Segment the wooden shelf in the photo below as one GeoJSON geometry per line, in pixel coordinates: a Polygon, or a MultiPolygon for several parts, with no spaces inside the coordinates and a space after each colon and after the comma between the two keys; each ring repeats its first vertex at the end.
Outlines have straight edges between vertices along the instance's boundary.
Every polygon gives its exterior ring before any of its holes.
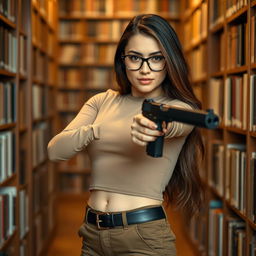
{"type": "Polygon", "coordinates": [[[12,77],[12,78],[16,77],[16,74],[3,69],[0,69],[0,78],[1,76],[12,77]]]}
{"type": "Polygon", "coordinates": [[[13,175],[5,179],[4,181],[0,182],[0,187],[3,187],[15,184],[15,182],[17,175],[15,172],[13,175]]]}
{"type": "Polygon", "coordinates": [[[78,40],[80,39],[75,40],[63,39],[59,40],[59,43],[62,44],[80,44],[93,43],[97,44],[95,43],[113,44],[117,44],[118,42],[117,40],[109,39],[95,39],[87,38],[89,39],[84,39],[78,40]]]}
{"type": "Polygon", "coordinates": [[[247,135],[247,131],[245,130],[239,129],[241,128],[231,127],[225,127],[226,130],[230,132],[237,133],[238,134],[247,135]]]}
{"type": "Polygon", "coordinates": [[[16,24],[11,21],[2,15],[0,13],[0,20],[4,22],[4,24],[8,26],[13,29],[16,29],[16,24]]]}
{"type": "MultiPolygon", "coordinates": [[[[47,211],[47,219],[40,215],[41,220],[39,221],[32,218],[32,206],[31,202],[38,200],[35,196],[46,191],[49,183],[45,181],[48,173],[53,164],[46,159],[43,164],[38,165],[33,168],[33,161],[40,153],[45,152],[47,136],[53,136],[52,132],[43,130],[48,125],[54,132],[54,122],[52,116],[39,120],[33,121],[32,114],[36,104],[40,104],[46,103],[46,98],[42,92],[40,96],[35,99],[32,88],[34,82],[33,77],[33,73],[40,73],[45,80],[40,83],[41,89],[46,91],[47,96],[54,98],[56,91],[56,86],[51,90],[47,90],[47,82],[51,78],[52,84],[57,84],[52,73],[57,71],[56,66],[57,68],[56,51],[51,57],[45,48],[44,44],[50,43],[57,46],[55,31],[52,26],[47,20],[47,13],[43,14],[40,10],[32,6],[32,1],[20,0],[9,0],[8,5],[2,5],[0,12],[5,12],[6,16],[10,17],[14,17],[15,21],[11,21],[4,16],[0,14],[0,26],[4,28],[6,42],[0,42],[0,49],[5,44],[5,59],[1,58],[1,63],[10,64],[15,72],[11,72],[1,68],[0,71],[0,81],[6,88],[7,94],[4,94],[4,105],[7,110],[15,113],[10,117],[3,116],[6,119],[12,119],[11,123],[0,125],[0,135],[6,136],[1,142],[1,148],[3,143],[7,145],[4,159],[0,149],[0,162],[5,161],[6,173],[15,173],[0,183],[1,194],[7,194],[11,206],[11,201],[15,204],[12,209],[8,209],[9,219],[14,219],[15,223],[15,231],[11,236],[0,248],[1,253],[7,253],[8,256],[18,256],[22,255],[22,246],[24,246],[24,255],[29,256],[40,256],[37,252],[34,245],[41,243],[43,247],[47,246],[41,237],[36,234],[36,230],[48,225],[49,220],[54,218],[52,210],[49,203],[47,211]],[[35,36],[35,32],[44,41],[40,44],[33,45],[32,40],[35,36]],[[33,55],[33,51],[39,52],[41,59],[39,60],[33,55]],[[40,185],[41,182],[48,184],[41,189],[40,185]],[[35,142],[41,135],[41,144],[35,142]],[[8,196],[12,192],[14,196],[8,196]],[[40,182],[36,183],[40,177],[40,182]],[[39,194],[38,189],[42,190],[39,194]]],[[[52,0],[42,1],[47,5],[51,5],[51,17],[57,26],[57,1],[52,0]]],[[[52,230],[50,228],[45,235],[50,238],[52,230]]],[[[52,113],[57,114],[56,109],[53,103],[52,113]]],[[[50,203],[52,198],[49,196],[44,200],[50,203]]],[[[4,224],[8,222],[3,215],[4,224]]],[[[40,0],[33,0],[33,2],[40,0]]]]}
{"type": "Polygon", "coordinates": [[[217,77],[215,78],[219,77],[223,77],[224,75],[224,71],[216,71],[218,72],[214,72],[210,74],[210,77],[217,77]]]}
{"type": "Polygon", "coordinates": [[[185,11],[183,16],[182,19],[184,21],[189,20],[187,19],[191,18],[192,14],[198,9],[201,7],[203,0],[200,0],[199,3],[198,3],[194,6],[189,8],[186,10],[185,11]]]}
{"type": "Polygon", "coordinates": [[[246,72],[248,70],[248,66],[246,65],[243,66],[230,69],[229,69],[225,72],[229,75],[233,74],[242,73],[246,72]]]}
{"type": "Polygon", "coordinates": [[[0,131],[13,129],[14,128],[16,127],[16,123],[8,123],[10,124],[6,124],[0,125],[0,131]]]}
{"type": "MultiPolygon", "coordinates": [[[[108,21],[117,20],[130,20],[134,15],[135,17],[136,13],[134,13],[130,15],[122,16],[124,15],[103,15],[99,13],[92,16],[90,15],[61,15],[59,16],[59,20],[69,20],[67,21],[74,20],[78,21],[91,20],[99,21],[110,20],[108,21]]],[[[161,15],[165,18],[169,20],[177,21],[181,20],[179,16],[169,15],[161,15]]]]}
{"type": "Polygon", "coordinates": [[[98,63],[60,63],[59,65],[64,68],[65,67],[113,67],[113,64],[111,63],[100,63],[96,62],[98,63]]]}
{"type": "MultiPolygon", "coordinates": [[[[205,41],[195,44],[197,49],[206,44],[207,46],[206,51],[199,52],[201,55],[191,65],[191,74],[194,74],[198,63],[201,62],[206,66],[206,77],[203,82],[204,86],[198,88],[197,94],[204,100],[203,105],[219,110],[218,112],[229,117],[229,110],[225,104],[230,104],[231,111],[233,116],[232,120],[236,120],[234,113],[236,107],[236,113],[240,112],[239,121],[244,122],[244,116],[250,115],[250,101],[251,97],[250,92],[250,75],[255,74],[256,67],[256,63],[249,63],[253,41],[252,32],[248,28],[252,27],[251,19],[255,12],[256,1],[249,1],[248,5],[241,7],[239,2],[237,11],[228,17],[231,9],[226,10],[226,3],[220,0],[211,0],[203,2],[207,4],[208,26],[208,35],[205,41]],[[232,78],[240,77],[246,84],[239,84],[241,91],[235,92],[232,78]],[[235,66],[241,59],[239,54],[246,56],[244,60],[246,64],[232,68],[228,68],[228,66],[235,66]],[[243,49],[240,47],[238,52],[238,42],[231,36],[235,34],[243,41],[243,49]],[[246,24],[246,28],[241,38],[238,31],[240,24],[246,24]],[[229,85],[227,81],[232,81],[231,89],[233,95],[227,95],[229,85]],[[210,24],[210,20],[216,19],[216,24],[210,24]],[[243,108],[238,112],[238,106],[243,108]],[[245,81],[246,78],[245,73],[249,78],[245,81]],[[223,9],[225,14],[220,13],[223,9]],[[239,102],[233,102],[239,99],[239,102]]],[[[243,202],[239,201],[248,210],[251,206],[251,196],[247,196],[253,183],[250,172],[250,154],[255,151],[255,144],[256,132],[249,131],[249,124],[246,125],[246,130],[235,127],[226,126],[222,123],[217,130],[205,134],[206,155],[204,180],[208,182],[205,184],[207,196],[207,203],[213,200],[219,201],[222,205],[218,209],[213,217],[210,214],[211,206],[207,204],[204,209],[205,212],[200,215],[198,221],[206,219],[206,227],[194,230],[198,233],[205,232],[204,246],[205,250],[205,254],[198,253],[198,255],[206,255],[208,252],[209,243],[217,245],[218,241],[214,238],[217,234],[209,235],[210,226],[212,222],[213,218],[218,218],[218,211],[223,213],[226,221],[223,227],[223,250],[220,255],[227,255],[231,253],[227,251],[229,246],[228,236],[229,232],[227,222],[229,216],[236,216],[237,220],[245,223],[245,233],[255,236],[256,224],[251,221],[244,212],[242,212],[235,207],[211,185],[216,183],[216,187],[222,186],[224,192],[227,193],[227,186],[230,190],[230,197],[235,196],[239,197],[232,200],[239,200],[243,197],[243,202]],[[231,144],[240,144],[245,145],[246,163],[247,169],[236,171],[234,166],[232,170],[232,178],[228,174],[228,164],[232,159],[227,157],[232,152],[229,148],[231,144]],[[237,178],[240,187],[244,186],[242,189],[246,195],[241,193],[233,195],[234,191],[234,175],[245,170],[246,183],[241,184],[241,177],[237,178]],[[220,171],[213,169],[218,166],[220,171]],[[226,179],[230,180],[229,187],[226,179]],[[220,142],[219,148],[217,142],[220,142]],[[215,149],[213,145],[217,145],[215,149]]],[[[191,8],[183,15],[186,17],[181,19],[183,23],[193,31],[193,27],[196,23],[191,14],[195,10],[191,8]]],[[[192,62],[194,47],[189,47],[186,52],[188,59],[192,62]]],[[[243,246],[249,251],[249,245],[251,237],[246,237],[246,241],[243,246]]],[[[197,8],[202,10],[203,3],[200,0],[197,8]]],[[[190,41],[186,39],[186,45],[191,44],[192,35],[190,41]]],[[[196,85],[199,81],[192,81],[192,85],[196,85]]],[[[239,150],[233,152],[243,155],[239,150]]],[[[198,250],[201,244],[195,244],[198,250]]],[[[233,5],[233,10],[237,7],[233,5]]],[[[239,158],[239,162],[244,160],[239,158]]]]}
{"type": "Polygon", "coordinates": [[[233,14],[229,17],[227,19],[227,23],[231,23],[233,22],[238,18],[243,15],[246,15],[248,10],[248,6],[246,6],[242,8],[233,14]]]}
{"type": "Polygon", "coordinates": [[[219,31],[224,30],[224,21],[220,22],[218,22],[218,23],[213,25],[213,23],[210,28],[210,33],[215,34],[213,33],[221,32],[219,31]]]}

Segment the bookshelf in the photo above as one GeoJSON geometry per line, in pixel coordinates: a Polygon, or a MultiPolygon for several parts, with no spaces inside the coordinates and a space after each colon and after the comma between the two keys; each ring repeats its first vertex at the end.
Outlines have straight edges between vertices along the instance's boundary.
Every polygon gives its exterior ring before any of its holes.
{"type": "MultiPolygon", "coordinates": [[[[110,88],[115,89],[116,87],[113,69],[113,62],[116,46],[121,34],[131,18],[135,15],[141,13],[157,13],[167,18],[179,34],[179,1],[173,0],[151,0],[147,1],[143,0],[122,1],[114,0],[99,0],[79,1],[59,0],[59,24],[58,37],[59,47],[58,58],[59,62],[58,71],[58,90],[57,107],[59,115],[58,126],[60,132],[75,116],[86,100],[95,94],[106,90],[110,88]]],[[[73,194],[78,195],[88,190],[88,181],[90,177],[90,163],[85,151],[77,155],[68,161],[63,162],[58,165],[58,170],[59,190],[61,194],[73,194]]]]}
{"type": "Polygon", "coordinates": [[[196,1],[183,1],[184,14],[182,22],[186,38],[184,47],[191,69],[193,85],[198,96],[203,102],[203,109],[213,108],[219,115],[221,119],[221,124],[219,129],[212,131],[203,131],[207,151],[205,165],[202,169],[202,178],[206,186],[207,204],[198,217],[193,219],[191,226],[191,232],[198,255],[244,255],[253,256],[256,252],[256,224],[255,213],[256,191],[255,187],[256,181],[255,154],[256,147],[255,130],[256,107],[255,96],[255,23],[256,1],[245,0],[241,1],[223,0],[198,0],[196,1]]]}
{"type": "Polygon", "coordinates": [[[56,34],[56,14],[57,2],[53,0],[45,1],[12,0],[8,1],[0,1],[0,138],[0,226],[0,255],[16,256],[45,255],[45,251],[54,229],[54,214],[53,207],[55,198],[54,183],[54,165],[46,160],[46,144],[55,128],[53,116],[57,113],[52,103],[56,93],[56,72],[57,68],[55,50],[57,45],[56,34]]]}

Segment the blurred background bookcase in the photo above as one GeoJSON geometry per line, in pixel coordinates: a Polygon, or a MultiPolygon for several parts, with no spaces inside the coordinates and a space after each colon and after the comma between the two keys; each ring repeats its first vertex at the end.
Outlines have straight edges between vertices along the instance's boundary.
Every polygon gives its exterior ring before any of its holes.
{"type": "Polygon", "coordinates": [[[0,161],[0,242],[0,249],[1,255],[14,255],[29,256],[44,255],[54,229],[54,213],[53,209],[55,192],[53,164],[48,161],[46,151],[47,141],[53,136],[55,108],[53,104],[56,91],[56,75],[57,71],[56,52],[57,43],[56,36],[57,19],[56,18],[57,2],[53,0],[46,1],[40,0],[31,1],[25,0],[11,0],[7,1],[0,1],[0,161]]]}
{"type": "MultiPolygon", "coordinates": [[[[157,0],[135,0],[129,1],[107,0],[97,0],[79,1],[59,0],[59,28],[58,32],[59,52],[58,89],[57,106],[59,119],[58,122],[59,131],[63,129],[74,117],[87,99],[95,94],[106,90],[110,88],[116,89],[115,79],[113,71],[113,60],[117,43],[125,27],[133,16],[140,13],[157,13],[167,18],[177,31],[179,31],[179,1],[173,0],[155,1],[157,0]]],[[[85,156],[85,152],[82,152],[70,160],[59,164],[58,172],[59,188],[60,194],[82,194],[88,190],[88,186],[90,167],[90,162],[85,156]]]]}
{"type": "Polygon", "coordinates": [[[255,162],[256,140],[255,125],[256,121],[255,62],[255,21],[256,1],[244,0],[240,1],[226,0],[196,0],[184,2],[185,9],[182,18],[182,26],[184,30],[184,49],[190,64],[193,85],[196,93],[203,103],[203,109],[214,108],[221,118],[220,128],[214,131],[203,131],[205,142],[207,149],[206,160],[201,172],[206,188],[208,203],[197,218],[192,219],[191,234],[199,255],[256,255],[256,168],[255,162]]]}

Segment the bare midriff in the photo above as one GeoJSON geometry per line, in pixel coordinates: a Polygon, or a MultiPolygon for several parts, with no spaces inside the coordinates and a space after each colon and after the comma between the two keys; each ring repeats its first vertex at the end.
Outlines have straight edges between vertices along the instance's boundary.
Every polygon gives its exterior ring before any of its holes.
{"type": "Polygon", "coordinates": [[[133,210],[134,209],[152,205],[161,205],[163,201],[148,198],[144,197],[134,196],[116,193],[99,190],[93,190],[90,192],[90,196],[88,202],[89,207],[93,208],[95,210],[103,212],[117,212],[133,210]]]}

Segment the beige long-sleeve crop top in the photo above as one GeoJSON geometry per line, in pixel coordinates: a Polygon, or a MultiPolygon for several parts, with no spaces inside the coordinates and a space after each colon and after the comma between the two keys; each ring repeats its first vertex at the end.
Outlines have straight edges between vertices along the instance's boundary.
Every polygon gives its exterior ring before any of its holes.
{"type": "MultiPolygon", "coordinates": [[[[146,148],[133,143],[131,139],[131,126],[133,117],[141,112],[143,98],[134,97],[131,95],[121,95],[111,89],[106,92],[97,94],[86,102],[77,115],[73,120],[63,131],[52,138],[48,145],[48,153],[50,160],[56,161],[69,159],[78,152],[86,148],[91,159],[92,175],[90,190],[101,190],[118,193],[145,197],[163,201],[163,192],[171,177],[180,152],[187,136],[192,131],[193,126],[172,122],[171,128],[165,138],[163,153],[163,157],[159,158],[154,158],[146,154],[146,148]]],[[[166,104],[178,106],[185,108],[192,108],[187,104],[177,100],[172,100],[163,96],[159,96],[153,100],[166,104]]]]}

